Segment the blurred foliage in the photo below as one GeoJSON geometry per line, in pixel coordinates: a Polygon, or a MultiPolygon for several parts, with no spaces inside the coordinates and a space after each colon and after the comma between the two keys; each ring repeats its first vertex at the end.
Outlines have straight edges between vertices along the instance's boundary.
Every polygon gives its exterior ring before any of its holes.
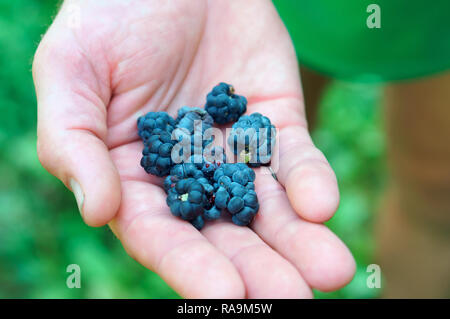
{"type": "MultiPolygon", "coordinates": [[[[0,58],[0,180],[0,298],[174,298],[179,297],[157,275],[145,269],[126,254],[121,245],[107,227],[96,229],[85,226],[79,216],[73,196],[65,187],[42,168],[36,156],[36,104],[31,75],[31,63],[33,55],[41,36],[45,31],[56,11],[56,1],[30,0],[16,0],[0,2],[0,44],[2,51],[0,58]],[[82,273],[82,289],[67,289],[66,284],[66,267],[73,263],[80,265],[82,273]]],[[[358,269],[355,279],[350,285],[334,293],[317,293],[317,297],[363,298],[376,296],[376,291],[366,288],[366,266],[372,262],[373,244],[371,231],[372,219],[377,196],[382,186],[383,166],[381,160],[384,148],[377,105],[379,101],[380,88],[373,86],[357,86],[334,82],[323,99],[319,126],[313,135],[315,142],[324,152],[336,171],[340,184],[342,199],[338,213],[328,224],[350,247],[357,261],[358,269]]]]}
{"type": "Polygon", "coordinates": [[[57,1],[29,0],[16,0],[0,2],[0,45],[2,52],[0,61],[0,177],[0,298],[173,298],[178,296],[157,275],[147,270],[127,255],[119,242],[107,227],[96,229],[85,226],[80,217],[73,196],[61,183],[51,176],[41,167],[36,154],[36,104],[31,74],[32,57],[39,41],[55,14],[57,1]],[[67,289],[66,284],[66,267],[73,262],[81,266],[82,289],[67,289]]]}
{"type": "Polygon", "coordinates": [[[334,82],[326,91],[321,101],[318,128],[311,134],[317,147],[322,150],[336,173],[339,185],[341,198],[340,206],[336,214],[327,224],[349,247],[355,258],[357,265],[356,275],[351,283],[339,291],[325,294],[317,292],[316,297],[339,298],[369,298],[379,296],[380,290],[367,288],[366,281],[370,273],[366,272],[367,266],[373,263],[374,241],[372,228],[374,216],[385,179],[385,163],[383,162],[385,149],[384,138],[381,128],[381,99],[382,87],[374,84],[353,84],[338,82],[334,82]]]}

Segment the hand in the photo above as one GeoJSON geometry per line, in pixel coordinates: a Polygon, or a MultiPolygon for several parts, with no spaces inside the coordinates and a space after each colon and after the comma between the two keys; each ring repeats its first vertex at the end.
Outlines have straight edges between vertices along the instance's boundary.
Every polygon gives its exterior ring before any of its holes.
{"type": "Polygon", "coordinates": [[[312,296],[311,287],[329,292],[350,282],[355,270],[354,260],[344,244],[321,223],[331,218],[338,205],[339,195],[335,176],[322,153],[314,147],[307,130],[296,58],[290,38],[271,2],[267,0],[241,1],[168,1],[108,0],[86,1],[72,0],[64,3],[58,15],[42,41],[35,56],[33,71],[38,100],[38,154],[43,165],[75,192],[82,215],[88,225],[99,226],[108,223],[130,255],[146,267],[156,272],[182,296],[190,298],[242,297],[257,298],[303,298],[312,296]],[[138,116],[153,110],[166,110],[173,116],[182,105],[203,106],[207,92],[220,81],[232,83],[239,93],[248,97],[248,113],[259,112],[269,117],[279,130],[279,160],[278,183],[262,168],[257,170],[256,186],[261,208],[250,228],[236,226],[228,222],[211,222],[200,232],[186,222],[172,216],[167,206],[160,179],[146,174],[139,164],[142,146],[137,135],[136,121],[138,116]]]}

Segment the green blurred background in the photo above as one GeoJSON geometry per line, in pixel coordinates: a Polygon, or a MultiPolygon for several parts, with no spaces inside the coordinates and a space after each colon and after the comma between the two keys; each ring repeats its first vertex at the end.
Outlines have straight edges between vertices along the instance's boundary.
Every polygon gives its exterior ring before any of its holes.
{"type": "MultiPolygon", "coordinates": [[[[178,295],[155,274],[145,269],[127,255],[119,242],[107,227],[96,229],[87,227],[80,218],[73,195],[64,186],[41,167],[36,154],[36,104],[31,74],[32,57],[39,41],[55,14],[57,1],[27,0],[13,0],[0,2],[0,177],[0,298],[174,298],[178,295]],[[73,262],[81,266],[82,289],[69,289],[66,285],[66,267],[73,262]]],[[[358,267],[354,280],[347,287],[332,293],[315,292],[317,297],[358,298],[378,297],[380,290],[367,288],[366,283],[367,276],[366,267],[373,262],[374,249],[372,231],[373,219],[384,180],[384,141],[381,130],[380,103],[381,87],[374,84],[350,84],[333,82],[322,99],[318,125],[312,135],[318,147],[323,150],[337,174],[342,197],[340,207],[336,215],[328,224],[350,248],[356,259],[358,267]]]]}

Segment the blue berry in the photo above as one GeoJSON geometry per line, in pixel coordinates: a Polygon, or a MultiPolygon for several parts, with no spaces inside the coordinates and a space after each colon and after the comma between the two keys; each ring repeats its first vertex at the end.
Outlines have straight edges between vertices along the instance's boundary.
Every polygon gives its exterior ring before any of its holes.
{"type": "Polygon", "coordinates": [[[245,226],[249,224],[252,220],[255,214],[253,209],[248,207],[244,207],[241,211],[232,216],[232,222],[240,226],[245,226]]]}
{"type": "Polygon", "coordinates": [[[205,131],[213,126],[213,118],[203,109],[196,107],[189,107],[185,106],[179,110],[173,135],[178,142],[174,156],[178,162],[187,162],[190,155],[202,156],[204,148],[211,143],[214,139],[205,137],[205,131]]]}
{"type": "Polygon", "coordinates": [[[207,129],[211,128],[214,122],[213,118],[203,109],[196,107],[191,107],[185,106],[179,109],[175,127],[178,128],[182,128],[186,129],[189,133],[193,134],[196,128],[196,124],[201,124],[201,131],[203,132],[207,129]]]}
{"type": "Polygon", "coordinates": [[[203,177],[203,173],[199,170],[195,164],[191,163],[181,163],[183,164],[178,164],[174,166],[171,170],[171,175],[174,175],[181,179],[185,178],[192,177],[197,179],[203,177]]]}
{"type": "Polygon", "coordinates": [[[202,172],[197,168],[195,164],[189,163],[180,163],[182,164],[177,164],[173,166],[170,170],[170,175],[165,178],[163,185],[166,192],[168,192],[178,181],[189,178],[199,179],[204,177],[202,172]]]}
{"type": "Polygon", "coordinates": [[[210,209],[206,210],[205,209],[204,216],[203,214],[204,219],[209,220],[213,220],[218,219],[221,215],[221,210],[220,210],[215,206],[213,205],[210,209]]]}
{"type": "Polygon", "coordinates": [[[182,179],[176,182],[174,187],[169,189],[166,201],[173,215],[189,221],[193,221],[203,214],[204,210],[204,207],[208,200],[205,193],[203,185],[193,178],[189,178],[185,179],[182,179]]]}
{"type": "Polygon", "coordinates": [[[215,206],[219,209],[224,209],[232,215],[232,220],[236,225],[245,226],[251,223],[253,218],[259,210],[259,205],[257,196],[254,187],[255,174],[253,170],[245,164],[241,163],[225,163],[215,171],[213,176],[214,188],[216,189],[215,198],[215,206]]]}
{"type": "Polygon", "coordinates": [[[210,182],[208,178],[204,177],[202,171],[198,169],[196,165],[191,163],[182,163],[174,166],[171,170],[170,175],[165,178],[164,183],[164,188],[167,193],[169,198],[173,192],[172,189],[175,189],[178,194],[185,185],[186,181],[190,180],[194,180],[198,183],[202,185],[203,189],[204,199],[202,203],[203,207],[205,210],[205,218],[210,220],[220,217],[220,211],[218,216],[212,209],[214,205],[214,187],[210,182]]]}
{"type": "Polygon", "coordinates": [[[253,114],[240,117],[238,121],[232,126],[232,130],[228,139],[228,143],[235,155],[238,155],[238,161],[249,165],[256,168],[262,164],[269,164],[272,155],[272,151],[275,144],[276,132],[275,128],[271,123],[269,119],[259,113],[253,113],[253,114]]]}
{"type": "Polygon", "coordinates": [[[175,126],[175,121],[168,113],[164,112],[150,112],[143,116],[139,117],[137,121],[138,130],[138,134],[145,143],[153,133],[153,129],[159,129],[168,133],[172,133],[175,126]]]}
{"type": "Polygon", "coordinates": [[[244,202],[242,198],[237,196],[233,197],[232,197],[228,203],[227,208],[229,212],[233,215],[240,211],[244,208],[244,202]]]}
{"type": "Polygon", "coordinates": [[[215,194],[215,206],[219,209],[223,209],[227,208],[227,204],[230,198],[230,196],[227,190],[223,187],[219,187],[215,194]]]}
{"type": "Polygon", "coordinates": [[[173,164],[171,157],[172,147],[173,149],[174,142],[171,138],[171,134],[165,131],[158,128],[155,128],[152,133],[144,143],[144,148],[142,152],[143,156],[140,163],[147,173],[161,177],[168,174],[173,164]]]}
{"type": "Polygon", "coordinates": [[[142,152],[143,156],[140,163],[147,173],[159,176],[164,176],[168,174],[173,164],[171,158],[171,154],[174,143],[171,138],[171,134],[175,126],[175,120],[165,112],[150,112],[143,116],[139,117],[137,121],[138,130],[138,134],[141,138],[144,144],[144,148],[142,152]]]}
{"type": "Polygon", "coordinates": [[[198,230],[201,230],[203,227],[205,223],[205,222],[202,216],[197,216],[195,219],[190,221],[193,226],[198,230]]]}
{"type": "Polygon", "coordinates": [[[220,124],[224,124],[236,121],[246,110],[247,105],[247,101],[245,97],[235,94],[233,86],[225,83],[220,83],[214,87],[210,93],[208,93],[205,106],[206,111],[211,115],[216,123],[220,124]]]}

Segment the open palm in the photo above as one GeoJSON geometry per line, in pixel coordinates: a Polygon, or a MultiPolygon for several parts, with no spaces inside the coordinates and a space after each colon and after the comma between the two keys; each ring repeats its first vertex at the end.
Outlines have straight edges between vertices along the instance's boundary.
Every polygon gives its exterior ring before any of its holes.
{"type": "Polygon", "coordinates": [[[38,99],[38,152],[42,164],[70,188],[79,188],[78,202],[84,219],[89,225],[98,226],[108,223],[130,255],[146,267],[156,272],[183,297],[233,297],[238,298],[311,297],[311,287],[327,291],[339,288],[351,279],[355,268],[353,258],[343,243],[321,223],[329,219],[337,208],[339,198],[335,176],[321,152],[315,148],[307,132],[296,57],[289,37],[271,2],[266,0],[242,1],[126,1],[114,0],[80,1],[72,0],[65,3],[40,45],[35,58],[33,70],[38,99]],[[200,233],[188,223],[172,216],[165,202],[166,195],[161,187],[161,179],[146,174],[139,164],[142,145],[137,135],[136,118],[149,111],[165,110],[174,115],[182,105],[203,106],[207,92],[220,81],[232,83],[239,93],[248,98],[248,113],[259,112],[269,117],[279,130],[279,157],[275,158],[278,182],[263,167],[257,170],[256,187],[260,203],[260,210],[250,227],[240,227],[224,221],[209,222],[200,233]]]}

